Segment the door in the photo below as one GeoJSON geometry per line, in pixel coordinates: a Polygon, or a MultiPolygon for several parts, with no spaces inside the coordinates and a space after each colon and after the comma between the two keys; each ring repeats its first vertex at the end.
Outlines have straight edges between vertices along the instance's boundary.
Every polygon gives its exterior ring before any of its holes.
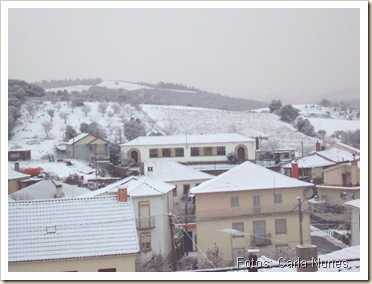
{"type": "Polygon", "coordinates": [[[243,147],[239,147],[237,151],[238,160],[240,161],[244,161],[245,159],[245,149],[243,147]]]}
{"type": "Polygon", "coordinates": [[[132,151],[131,154],[131,159],[132,159],[136,162],[134,163],[138,163],[138,152],[136,151],[132,151]]]}

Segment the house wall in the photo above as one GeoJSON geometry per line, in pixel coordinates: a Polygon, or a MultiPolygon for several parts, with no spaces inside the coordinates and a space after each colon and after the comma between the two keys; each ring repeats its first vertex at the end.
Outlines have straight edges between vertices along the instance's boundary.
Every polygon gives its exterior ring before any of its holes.
{"type": "Polygon", "coordinates": [[[22,178],[16,179],[8,180],[8,194],[14,193],[15,192],[21,189],[21,185],[20,185],[19,181],[24,180],[30,178],[28,177],[24,177],[26,178],[22,178]]]}
{"type": "Polygon", "coordinates": [[[351,210],[351,246],[361,245],[360,244],[360,208],[352,207],[351,210]]]}
{"type": "Polygon", "coordinates": [[[197,162],[201,163],[204,162],[228,162],[227,155],[232,152],[237,153],[237,147],[241,145],[246,147],[246,160],[255,160],[255,154],[254,141],[248,141],[244,143],[238,142],[212,144],[195,144],[181,145],[174,145],[170,144],[166,145],[141,146],[141,145],[136,146],[132,145],[121,145],[122,160],[130,158],[130,154],[132,150],[136,150],[140,152],[140,162],[155,162],[160,161],[164,159],[178,162],[182,163],[197,162]],[[200,147],[200,156],[191,156],[191,147],[200,147]],[[161,157],[163,148],[171,148],[171,157],[161,157]],[[184,148],[184,157],[175,157],[175,148],[184,148]],[[216,155],[216,147],[220,147],[225,146],[226,150],[224,155],[216,155]],[[206,156],[204,152],[204,147],[213,147],[212,151],[212,155],[206,156]],[[158,157],[150,157],[149,150],[152,149],[158,149],[158,157]]]}
{"type": "Polygon", "coordinates": [[[353,198],[350,196],[354,195],[354,199],[359,199],[360,197],[360,191],[359,187],[358,189],[350,187],[342,187],[336,188],[321,186],[323,187],[317,187],[318,196],[322,199],[327,201],[328,202],[332,205],[338,205],[343,206],[343,204],[347,201],[351,200],[353,198]],[[341,195],[343,193],[347,193],[347,194],[346,198],[342,198],[341,195]]]}
{"type": "Polygon", "coordinates": [[[333,148],[335,148],[343,150],[351,153],[356,155],[360,155],[360,152],[359,151],[355,151],[347,147],[342,146],[342,145],[337,144],[334,144],[330,145],[328,148],[327,146],[327,150],[329,150],[333,148]]]}
{"type": "Polygon", "coordinates": [[[352,168],[349,164],[344,164],[339,166],[331,168],[330,168],[324,171],[324,184],[331,185],[338,185],[342,186],[343,185],[343,181],[342,174],[347,172],[346,185],[352,184],[354,186],[360,183],[360,169],[356,167],[354,168],[354,172],[352,172],[352,168]]]}
{"type": "Polygon", "coordinates": [[[171,241],[169,223],[168,213],[173,211],[173,202],[172,191],[162,196],[142,197],[133,197],[132,199],[134,214],[135,218],[139,218],[139,203],[141,202],[150,201],[150,215],[155,217],[155,227],[151,229],[139,229],[137,226],[137,229],[139,244],[141,247],[141,239],[140,237],[142,233],[151,233],[151,251],[153,252],[160,253],[166,256],[170,253],[172,247],[171,245],[171,241]]]}
{"type": "MultiPolygon", "coordinates": [[[[287,246],[292,249],[300,243],[299,221],[298,214],[291,212],[291,213],[269,216],[256,216],[248,218],[231,218],[202,221],[197,220],[197,244],[200,250],[198,250],[198,260],[199,268],[206,261],[205,257],[200,251],[206,253],[209,249],[213,249],[216,245],[226,265],[233,265],[234,260],[233,249],[245,249],[252,248],[251,236],[253,235],[253,221],[265,221],[266,225],[266,234],[270,233],[272,243],[269,245],[257,247],[266,256],[275,259],[277,256],[275,250],[277,246],[287,246]],[[241,222],[244,224],[244,235],[240,237],[231,236],[229,232],[224,231],[232,228],[232,223],[241,222]],[[286,219],[287,230],[287,234],[276,234],[275,227],[275,219],[286,219]]],[[[310,213],[305,213],[302,223],[303,239],[303,244],[311,244],[310,227],[310,213]]]]}
{"type": "MultiPolygon", "coordinates": [[[[201,249],[204,253],[216,243],[227,265],[232,263],[232,248],[248,248],[252,246],[251,239],[253,232],[253,221],[266,221],[266,234],[271,234],[272,244],[263,247],[268,251],[275,252],[275,246],[284,245],[289,245],[291,248],[300,243],[299,222],[298,211],[294,210],[298,204],[297,197],[304,199],[304,192],[305,188],[293,188],[289,189],[275,189],[259,190],[206,194],[196,194],[196,201],[197,242],[201,249]],[[232,229],[232,224],[237,222],[243,222],[244,226],[244,237],[230,238],[230,234],[221,230],[232,229]],[[286,234],[276,234],[275,227],[275,219],[286,219],[286,234]],[[253,208],[253,195],[260,195],[260,203],[261,213],[254,213],[253,208]],[[282,200],[281,204],[274,204],[274,193],[282,193],[282,200]],[[231,197],[239,197],[239,206],[235,207],[231,207],[231,197]]],[[[302,224],[303,234],[303,241],[305,245],[311,243],[310,232],[310,216],[308,210],[307,202],[302,202],[302,208],[304,215],[302,224]]],[[[205,260],[204,256],[198,250],[198,258],[199,264],[205,260]]]]}
{"type": "Polygon", "coordinates": [[[122,256],[102,257],[96,257],[64,260],[44,261],[23,262],[17,263],[8,263],[8,272],[62,272],[67,271],[90,272],[98,272],[99,269],[112,268],[116,268],[116,272],[135,272],[135,265],[137,254],[133,254],[129,255],[122,256]]]}

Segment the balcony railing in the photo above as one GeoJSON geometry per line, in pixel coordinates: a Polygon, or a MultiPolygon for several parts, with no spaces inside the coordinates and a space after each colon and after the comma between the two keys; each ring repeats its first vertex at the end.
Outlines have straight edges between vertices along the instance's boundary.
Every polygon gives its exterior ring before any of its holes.
{"type": "Polygon", "coordinates": [[[271,239],[271,235],[270,233],[265,235],[259,236],[251,236],[251,240],[252,246],[259,246],[270,245],[272,243],[271,239]]]}
{"type": "Polygon", "coordinates": [[[136,221],[136,225],[137,229],[151,229],[155,227],[155,220],[154,216],[148,216],[150,217],[145,217],[137,218],[136,221]]]}

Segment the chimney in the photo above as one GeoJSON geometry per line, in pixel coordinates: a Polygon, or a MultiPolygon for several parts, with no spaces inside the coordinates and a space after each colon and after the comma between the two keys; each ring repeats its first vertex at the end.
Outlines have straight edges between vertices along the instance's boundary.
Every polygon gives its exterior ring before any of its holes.
{"type": "Polygon", "coordinates": [[[118,201],[121,202],[127,202],[128,200],[127,188],[119,188],[118,191],[118,201]]]}
{"type": "Polygon", "coordinates": [[[295,162],[292,162],[292,178],[294,178],[298,179],[299,177],[299,171],[297,162],[293,161],[295,162]]]}
{"type": "Polygon", "coordinates": [[[316,144],[316,149],[317,153],[319,151],[321,151],[321,146],[320,142],[317,141],[316,144]]]}
{"type": "Polygon", "coordinates": [[[15,162],[14,166],[14,170],[19,172],[19,162],[15,162]]]}
{"type": "Polygon", "coordinates": [[[260,148],[259,139],[260,138],[256,137],[256,150],[259,150],[260,148]]]}
{"type": "Polygon", "coordinates": [[[55,198],[56,196],[56,198],[60,198],[63,197],[64,193],[63,195],[63,189],[62,184],[55,184],[56,190],[55,198]]]}
{"type": "Polygon", "coordinates": [[[316,272],[318,269],[318,262],[319,264],[317,246],[313,245],[297,245],[296,248],[296,255],[300,262],[297,268],[297,272],[316,272]]]}

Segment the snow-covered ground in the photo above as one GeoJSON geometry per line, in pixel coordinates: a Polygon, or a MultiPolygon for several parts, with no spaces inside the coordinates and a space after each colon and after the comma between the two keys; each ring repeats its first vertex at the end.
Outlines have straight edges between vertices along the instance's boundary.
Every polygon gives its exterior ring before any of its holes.
{"type": "MultiPolygon", "coordinates": [[[[147,126],[147,133],[156,132],[162,132],[170,127],[177,130],[175,134],[200,134],[231,133],[236,132],[249,137],[260,133],[267,136],[276,143],[278,148],[293,148],[300,152],[302,142],[305,149],[313,150],[316,140],[299,132],[289,124],[281,121],[278,116],[267,112],[247,111],[230,111],[180,106],[142,105],[139,110],[129,105],[121,105],[119,111],[115,113],[113,109],[114,103],[110,103],[104,116],[98,111],[98,102],[86,102],[85,105],[89,106],[91,110],[86,116],[80,107],[71,108],[68,102],[60,102],[56,105],[48,101],[41,102],[29,100],[37,110],[32,117],[26,109],[26,104],[21,107],[22,116],[19,125],[15,127],[15,134],[9,142],[9,149],[31,149],[33,159],[38,159],[47,154],[53,154],[54,145],[62,140],[66,125],[70,125],[79,132],[80,124],[84,122],[88,124],[93,121],[97,122],[106,130],[108,140],[115,143],[119,143],[118,132],[119,128],[123,129],[122,114],[127,121],[131,118],[138,118],[147,126]],[[54,109],[54,116],[52,122],[53,126],[48,139],[41,124],[46,121],[50,121],[50,117],[46,112],[50,109],[54,109]],[[60,117],[60,113],[68,113],[68,118],[66,122],[60,117]]],[[[317,118],[308,118],[316,130],[324,129],[329,136],[337,130],[355,130],[359,128],[359,120],[348,120],[317,118]]]]}

